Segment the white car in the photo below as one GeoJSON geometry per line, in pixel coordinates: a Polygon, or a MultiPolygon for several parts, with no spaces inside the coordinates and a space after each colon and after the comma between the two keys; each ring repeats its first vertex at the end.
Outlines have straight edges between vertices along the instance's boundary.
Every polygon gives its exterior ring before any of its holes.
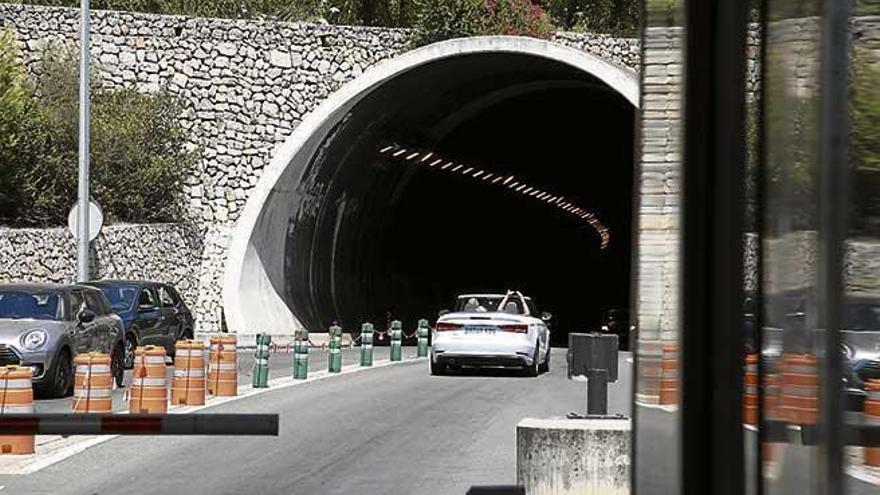
{"type": "Polygon", "coordinates": [[[430,362],[431,373],[435,375],[443,374],[451,367],[511,367],[522,368],[529,376],[535,376],[549,368],[550,349],[549,313],[539,313],[533,301],[518,292],[508,290],[507,294],[467,294],[458,296],[454,312],[442,314],[434,326],[430,362]]]}

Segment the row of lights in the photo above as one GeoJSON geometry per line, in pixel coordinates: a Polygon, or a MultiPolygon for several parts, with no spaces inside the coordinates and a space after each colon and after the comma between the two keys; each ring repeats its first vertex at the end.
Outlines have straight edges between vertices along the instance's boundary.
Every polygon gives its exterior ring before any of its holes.
{"type": "Polygon", "coordinates": [[[557,195],[525,183],[510,174],[497,174],[474,167],[444,159],[436,153],[408,149],[389,144],[378,151],[382,154],[414,164],[449,173],[456,173],[468,178],[499,186],[521,194],[536,201],[541,201],[566,213],[574,216],[587,223],[597,232],[601,239],[601,249],[606,249],[610,241],[610,233],[608,228],[601,223],[594,213],[576,205],[561,195],[557,195]]]}

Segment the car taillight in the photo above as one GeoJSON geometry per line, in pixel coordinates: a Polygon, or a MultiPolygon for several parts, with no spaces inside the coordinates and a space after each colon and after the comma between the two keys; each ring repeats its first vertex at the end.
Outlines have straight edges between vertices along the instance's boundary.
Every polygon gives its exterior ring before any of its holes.
{"type": "Polygon", "coordinates": [[[438,332],[459,330],[463,325],[461,324],[439,322],[435,324],[434,330],[438,332]]]}
{"type": "Polygon", "coordinates": [[[520,333],[528,333],[528,325],[522,324],[507,324],[505,325],[499,325],[499,329],[505,332],[520,333]]]}

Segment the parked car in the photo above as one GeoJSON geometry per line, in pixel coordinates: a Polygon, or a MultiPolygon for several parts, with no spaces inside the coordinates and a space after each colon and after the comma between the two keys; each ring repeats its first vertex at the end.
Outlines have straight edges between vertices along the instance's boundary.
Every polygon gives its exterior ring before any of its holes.
{"type": "Polygon", "coordinates": [[[175,344],[178,340],[194,338],[194,321],[192,313],[186,305],[175,288],[170,284],[148,281],[114,280],[91,281],[87,284],[101,290],[110,302],[112,310],[122,319],[126,334],[126,367],[132,367],[134,349],[140,345],[155,345],[165,347],[167,355],[173,357],[175,353],[175,344]]]}
{"type": "Polygon", "coordinates": [[[54,397],[62,397],[72,393],[74,382],[73,358],[76,354],[94,351],[111,353],[111,370],[119,386],[123,383],[123,367],[122,320],[111,311],[109,303],[102,292],[91,287],[78,285],[26,284],[0,284],[0,365],[19,365],[32,367],[34,387],[39,394],[54,397]]]}
{"type": "Polygon", "coordinates": [[[535,376],[549,368],[550,350],[550,333],[547,323],[552,317],[547,313],[540,313],[532,300],[516,291],[509,291],[505,294],[470,294],[458,296],[454,312],[443,312],[434,327],[430,364],[431,374],[443,374],[450,367],[472,366],[477,367],[515,367],[523,369],[528,376],[535,376]]]}
{"type": "Polygon", "coordinates": [[[601,327],[601,333],[618,335],[618,346],[620,350],[629,350],[630,346],[630,335],[633,330],[629,322],[629,318],[628,311],[624,309],[612,309],[607,312],[606,318],[601,327]]]}

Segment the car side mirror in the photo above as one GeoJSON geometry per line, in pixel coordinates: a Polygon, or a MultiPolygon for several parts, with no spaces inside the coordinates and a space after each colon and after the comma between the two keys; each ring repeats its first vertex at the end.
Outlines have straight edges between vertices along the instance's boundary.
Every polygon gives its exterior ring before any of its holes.
{"type": "Polygon", "coordinates": [[[89,309],[82,309],[77,316],[77,318],[79,323],[89,323],[95,320],[96,316],[95,312],[89,309]]]}
{"type": "Polygon", "coordinates": [[[450,311],[446,309],[442,310],[441,309],[438,313],[438,316],[442,316],[441,317],[449,313],[450,313],[450,311]]]}
{"type": "Polygon", "coordinates": [[[157,308],[156,306],[149,304],[140,304],[138,307],[138,312],[141,313],[146,313],[151,312],[156,310],[157,308]]]}
{"type": "Polygon", "coordinates": [[[543,321],[548,322],[552,319],[552,315],[550,313],[546,312],[542,312],[541,314],[541,318],[543,321]]]}

